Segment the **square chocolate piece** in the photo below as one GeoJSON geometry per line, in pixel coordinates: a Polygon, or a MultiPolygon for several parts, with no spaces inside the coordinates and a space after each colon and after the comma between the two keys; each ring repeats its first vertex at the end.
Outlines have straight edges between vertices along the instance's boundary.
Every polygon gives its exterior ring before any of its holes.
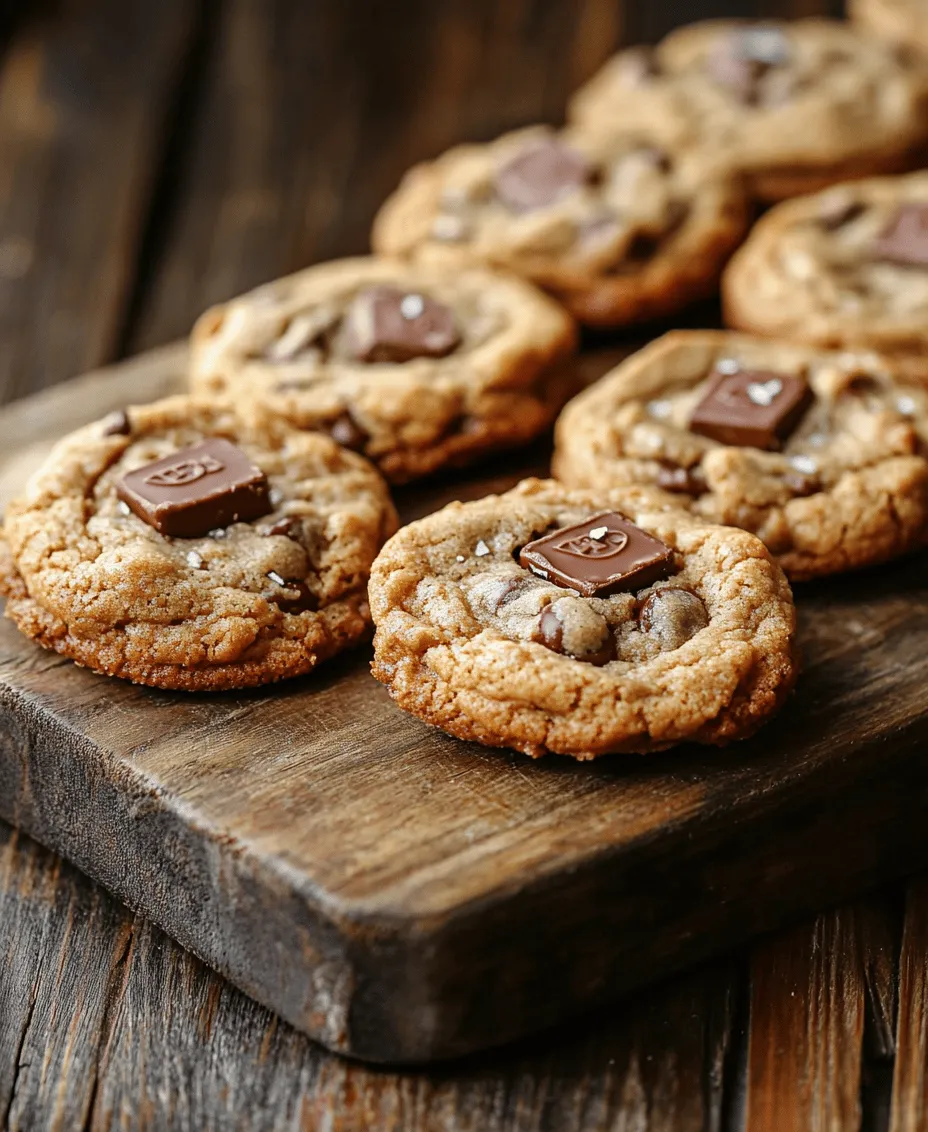
{"type": "Polygon", "coordinates": [[[370,363],[403,363],[419,357],[442,358],[460,346],[461,338],[452,309],[425,294],[382,285],[365,288],[355,297],[345,317],[345,339],[348,350],[357,360],[370,363]]]}
{"type": "Polygon", "coordinates": [[[689,424],[690,430],[727,445],[765,449],[778,449],[783,440],[790,435],[814,400],[809,384],[803,377],[766,371],[738,370],[734,372],[715,372],[703,397],[693,410],[689,424]]]}
{"type": "Polygon", "coordinates": [[[876,256],[885,261],[905,266],[928,267],[928,204],[911,203],[902,205],[877,240],[874,249],[876,256]]]}
{"type": "Polygon", "coordinates": [[[239,521],[248,522],[268,514],[272,510],[266,475],[236,446],[223,438],[210,438],[199,444],[185,449],[125,474],[116,486],[117,494],[139,517],[163,535],[179,538],[196,538],[239,521]]]}
{"type": "Polygon", "coordinates": [[[649,535],[619,513],[603,512],[575,526],[560,529],[526,545],[520,552],[520,565],[550,582],[589,597],[642,589],[677,572],[673,551],[659,540],[649,535]]]}

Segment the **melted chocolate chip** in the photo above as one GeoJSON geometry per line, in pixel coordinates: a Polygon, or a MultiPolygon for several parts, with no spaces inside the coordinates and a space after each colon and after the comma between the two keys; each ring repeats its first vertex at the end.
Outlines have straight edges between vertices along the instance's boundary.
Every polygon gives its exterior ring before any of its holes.
{"type": "Polygon", "coordinates": [[[424,294],[384,285],[368,287],[359,293],[351,305],[344,321],[345,344],[352,356],[362,362],[400,364],[419,357],[443,358],[457,348],[462,340],[451,308],[424,294]]]}
{"type": "Polygon", "coordinates": [[[690,469],[670,464],[659,467],[657,478],[657,485],[668,492],[686,494],[694,497],[704,494],[706,489],[705,481],[699,468],[690,469]]]}
{"type": "Polygon", "coordinates": [[[496,612],[521,596],[530,588],[536,584],[531,577],[517,575],[502,582],[498,591],[494,596],[493,601],[494,612],[496,612]]]}
{"type": "Polygon", "coordinates": [[[518,212],[531,211],[554,203],[589,183],[593,178],[595,171],[583,154],[553,138],[533,142],[500,167],[496,172],[495,185],[497,196],[508,208],[518,212]]]}
{"type": "Polygon", "coordinates": [[[340,445],[353,451],[363,451],[369,437],[366,431],[360,427],[351,415],[346,411],[328,426],[328,432],[332,439],[340,445]]]}
{"type": "Polygon", "coordinates": [[[794,470],[790,470],[783,473],[783,481],[796,497],[806,497],[814,494],[821,490],[822,486],[820,479],[813,474],[809,474],[794,470]]]}
{"type": "MultiPolygon", "coordinates": [[[[567,655],[563,641],[564,627],[556,613],[548,606],[542,612],[539,618],[537,629],[533,639],[558,654],[567,655]]],[[[614,636],[609,632],[601,648],[591,653],[573,656],[573,659],[599,667],[609,663],[616,658],[616,644],[614,636]]]]}
{"type": "Polygon", "coordinates": [[[293,538],[298,531],[300,526],[299,521],[292,517],[285,516],[278,519],[273,523],[261,530],[261,534],[266,537],[279,536],[283,536],[293,538]]]}
{"type": "Polygon", "coordinates": [[[642,605],[638,618],[639,628],[657,640],[662,649],[669,651],[679,648],[710,623],[705,605],[697,595],[688,590],[677,588],[665,588],[653,592],[642,605]]]}
{"type": "Polygon", "coordinates": [[[276,595],[272,600],[283,612],[296,614],[308,611],[314,612],[318,610],[318,602],[315,596],[304,581],[300,579],[285,579],[271,570],[267,575],[272,582],[289,591],[296,591],[294,596],[283,594],[276,595]]]}
{"type": "Polygon", "coordinates": [[[112,414],[107,418],[103,428],[103,436],[130,435],[132,431],[132,427],[130,419],[125,410],[118,410],[112,414]]]}
{"type": "Polygon", "coordinates": [[[550,607],[546,607],[541,613],[538,624],[537,640],[551,650],[559,653],[563,653],[563,624],[550,607]]]}

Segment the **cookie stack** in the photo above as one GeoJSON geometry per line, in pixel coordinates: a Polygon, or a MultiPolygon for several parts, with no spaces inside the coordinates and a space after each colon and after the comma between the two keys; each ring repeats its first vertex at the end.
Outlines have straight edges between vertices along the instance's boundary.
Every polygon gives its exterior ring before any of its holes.
{"type": "Polygon", "coordinates": [[[129,408],[64,438],[6,515],[0,577],[9,615],[27,636],[99,672],[170,690],[214,690],[263,684],[302,674],[376,630],[373,672],[403,709],[466,740],[581,758],[661,749],[686,740],[718,744],[749,735],[785,701],[797,677],[796,612],[789,583],[879,563],[921,546],[928,531],[928,365],[922,356],[928,301],[928,173],[915,172],[928,139],[928,69],[890,41],[916,42],[917,5],[901,0],[859,0],[857,16],[889,42],[842,23],[809,19],[786,25],[713,22],[679,30],[655,48],[622,51],[573,98],[567,127],[532,126],[483,145],[464,145],[410,171],[374,222],[372,256],[318,265],[206,312],[193,331],[189,396],[129,408]],[[469,463],[544,434],[557,418],[552,480],[527,480],[506,494],[453,505],[398,530],[391,486],[469,463]],[[729,331],[671,331],[589,388],[580,392],[576,324],[615,329],[673,315],[721,289],[729,331]],[[779,202],[750,232],[755,202],[779,202]]]}

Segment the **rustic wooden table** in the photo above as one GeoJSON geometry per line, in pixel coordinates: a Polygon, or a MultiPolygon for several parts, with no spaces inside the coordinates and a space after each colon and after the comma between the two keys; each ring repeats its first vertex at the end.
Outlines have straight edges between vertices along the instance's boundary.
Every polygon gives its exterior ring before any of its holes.
{"type": "MultiPolygon", "coordinates": [[[[795,15],[837,10],[824,0],[770,2],[567,0],[206,0],[62,0],[40,5],[0,2],[0,396],[6,401],[183,334],[205,305],[309,262],[363,250],[373,210],[409,163],[464,138],[481,138],[535,119],[558,119],[567,94],[621,42],[654,39],[681,19],[740,12],[795,15]]],[[[59,859],[0,823],[0,1129],[327,1129],[586,1132],[590,1130],[918,1130],[928,1128],[928,882],[917,879],[833,911],[534,1042],[426,1072],[390,1073],[340,1061],[273,1018],[59,859]]]]}

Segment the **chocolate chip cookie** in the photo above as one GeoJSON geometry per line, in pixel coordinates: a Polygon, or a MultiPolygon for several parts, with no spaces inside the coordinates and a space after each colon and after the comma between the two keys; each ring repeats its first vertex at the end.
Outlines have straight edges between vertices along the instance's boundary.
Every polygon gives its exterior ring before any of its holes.
{"type": "Polygon", "coordinates": [[[775,22],[709,21],[676,30],[654,49],[634,48],[616,55],[573,99],[569,114],[586,127],[606,128],[643,127],[671,143],[697,144],[721,153],[746,174],[757,198],[772,201],[811,191],[854,177],[915,168],[918,149],[928,136],[928,76],[923,68],[905,63],[891,47],[843,22],[809,19],[788,23],[775,22]]]}
{"type": "Polygon", "coordinates": [[[906,49],[914,49],[922,53],[928,53],[928,10],[923,0],[849,0],[848,11],[855,23],[862,31],[870,33],[906,49]]]}
{"type": "Polygon", "coordinates": [[[762,538],[792,580],[800,580],[889,560],[923,543],[928,521],[928,387],[896,381],[886,361],[873,354],[834,353],[723,332],[672,332],[635,355],[570,403],[556,425],[555,474],[570,486],[602,489],[627,484],[652,484],[676,494],[679,504],[704,521],[740,526],[762,538]]]}
{"type": "Polygon", "coordinates": [[[514,748],[534,757],[551,751],[587,760],[611,752],[649,752],[687,741],[721,745],[749,735],[781,705],[796,678],[795,613],[787,580],[762,543],[747,532],[720,527],[678,509],[670,495],[650,489],[571,491],[552,481],[528,480],[506,494],[450,506],[402,529],[385,547],[373,567],[369,595],[376,625],[374,673],[404,710],[463,739],[514,748]]]}
{"type": "Polygon", "coordinates": [[[822,193],[781,204],[761,220],[731,264],[723,283],[726,322],[734,328],[831,347],[874,350],[892,357],[895,369],[921,379],[928,376],[928,172],[899,177],[871,179],[835,187],[822,193]]]}
{"type": "Polygon", "coordinates": [[[581,321],[592,326],[618,326],[667,315],[715,290],[722,266],[743,237],[747,223],[745,194],[739,179],[711,167],[706,157],[658,144],[642,134],[591,133],[535,127],[508,134],[487,145],[462,145],[410,171],[374,222],[373,243],[378,251],[444,264],[477,259],[508,268],[546,288],[581,321]]]}
{"type": "Polygon", "coordinates": [[[296,431],[279,422],[261,431],[243,427],[229,410],[179,397],[113,415],[63,438],[6,514],[0,580],[8,615],[28,637],[98,672],[166,689],[208,691],[259,685],[303,673],[367,635],[370,624],[367,584],[370,566],[384,539],[396,528],[396,517],[384,482],[368,463],[324,436],[296,431]]]}
{"type": "Polygon", "coordinates": [[[372,459],[392,482],[403,482],[447,466],[465,463],[494,450],[527,442],[545,430],[576,386],[572,358],[577,334],[571,317],[546,296],[521,279],[479,267],[461,270],[359,257],[323,264],[273,283],[206,313],[194,329],[191,378],[194,393],[229,398],[247,419],[282,419],[300,429],[321,431],[372,459]]]}

